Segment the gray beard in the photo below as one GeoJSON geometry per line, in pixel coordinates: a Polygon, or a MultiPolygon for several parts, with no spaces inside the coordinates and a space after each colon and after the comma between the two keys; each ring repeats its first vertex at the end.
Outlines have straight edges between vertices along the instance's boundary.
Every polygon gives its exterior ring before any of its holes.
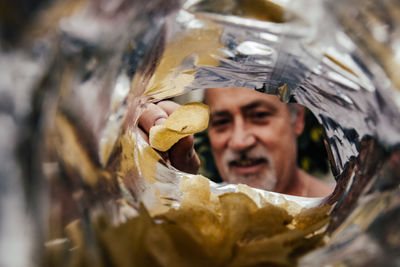
{"type": "Polygon", "coordinates": [[[278,183],[275,171],[273,159],[269,152],[263,147],[259,145],[247,151],[238,152],[230,150],[226,150],[222,157],[223,159],[223,169],[224,175],[223,179],[228,183],[236,184],[240,183],[245,184],[265,190],[273,191],[278,183]],[[267,161],[268,169],[264,169],[257,173],[251,174],[242,175],[235,172],[229,167],[229,163],[234,160],[256,159],[259,158],[265,158],[267,161]]]}

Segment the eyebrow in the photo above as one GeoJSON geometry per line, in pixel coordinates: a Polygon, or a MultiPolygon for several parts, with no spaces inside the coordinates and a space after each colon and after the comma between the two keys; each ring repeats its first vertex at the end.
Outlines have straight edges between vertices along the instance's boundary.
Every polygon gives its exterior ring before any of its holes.
{"type": "Polygon", "coordinates": [[[219,117],[230,116],[230,113],[228,111],[224,111],[224,110],[222,111],[216,111],[211,113],[210,116],[211,118],[215,117],[219,117]]]}
{"type": "Polygon", "coordinates": [[[277,107],[270,103],[266,101],[260,100],[259,101],[255,101],[250,103],[249,104],[244,106],[240,108],[242,112],[245,112],[255,108],[260,107],[260,106],[269,108],[273,112],[277,110],[277,107]]]}

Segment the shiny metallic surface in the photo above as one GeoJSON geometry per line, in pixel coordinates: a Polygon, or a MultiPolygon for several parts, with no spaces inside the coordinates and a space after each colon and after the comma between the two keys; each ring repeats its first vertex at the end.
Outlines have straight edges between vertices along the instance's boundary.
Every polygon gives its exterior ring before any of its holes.
{"type": "MultiPolygon", "coordinates": [[[[353,266],[378,265],[399,266],[400,235],[397,226],[400,221],[400,119],[400,83],[397,75],[400,63],[400,4],[393,0],[369,0],[362,4],[354,0],[326,1],[234,1],[130,1],[126,0],[98,1],[81,0],[77,1],[45,1],[35,10],[23,1],[6,6],[19,17],[0,13],[2,21],[0,51],[1,188],[0,203],[0,266],[74,265],[65,250],[72,247],[69,240],[85,244],[94,266],[103,266],[91,222],[98,217],[105,216],[116,226],[136,215],[140,203],[155,211],[178,206],[181,197],[178,185],[181,178],[190,175],[177,171],[160,158],[137,133],[137,118],[147,103],[179,95],[192,90],[214,87],[245,87],[266,93],[278,94],[285,103],[295,101],[308,107],[322,124],[332,171],[337,181],[335,192],[323,201],[334,205],[325,247],[310,253],[300,260],[299,265],[314,266],[341,264],[353,266]],[[74,224],[78,219],[82,225],[84,240],[74,240],[74,224]],[[45,257],[49,250],[58,257],[45,257]]],[[[215,187],[214,191],[235,190],[215,187]]]]}

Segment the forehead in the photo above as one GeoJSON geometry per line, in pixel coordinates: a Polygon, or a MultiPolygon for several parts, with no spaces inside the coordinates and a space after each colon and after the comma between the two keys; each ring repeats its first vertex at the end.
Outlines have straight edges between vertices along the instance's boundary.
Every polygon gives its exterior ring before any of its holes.
{"type": "Polygon", "coordinates": [[[282,103],[276,95],[269,95],[261,93],[251,89],[243,88],[238,88],[211,88],[206,90],[205,95],[205,100],[212,112],[214,111],[240,109],[247,106],[251,106],[252,103],[259,103],[266,107],[277,109],[286,109],[286,104],[282,103]]]}

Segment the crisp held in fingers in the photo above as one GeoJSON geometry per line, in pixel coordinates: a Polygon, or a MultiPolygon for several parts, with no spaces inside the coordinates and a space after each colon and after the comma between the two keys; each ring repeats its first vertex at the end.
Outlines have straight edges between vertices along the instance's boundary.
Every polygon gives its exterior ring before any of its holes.
{"type": "Polygon", "coordinates": [[[204,130],[208,127],[209,117],[209,107],[203,103],[193,102],[178,107],[167,119],[163,124],[151,127],[149,134],[149,144],[155,149],[163,152],[169,149],[177,142],[181,139],[187,136],[204,130]]]}

